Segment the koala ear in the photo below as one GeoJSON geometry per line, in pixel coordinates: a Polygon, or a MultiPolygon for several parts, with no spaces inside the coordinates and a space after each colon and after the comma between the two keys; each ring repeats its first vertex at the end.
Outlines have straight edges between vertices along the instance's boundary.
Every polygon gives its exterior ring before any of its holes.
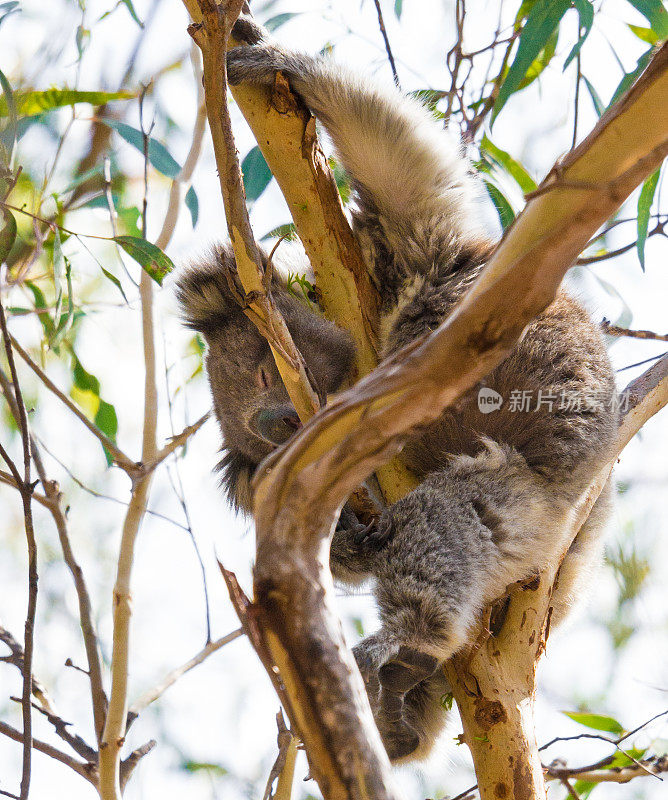
{"type": "Polygon", "coordinates": [[[231,316],[242,312],[230,286],[230,281],[234,281],[236,267],[233,252],[229,242],[216,246],[210,253],[184,268],[176,279],[175,292],[185,321],[188,326],[205,334],[209,333],[224,326],[231,316]]]}

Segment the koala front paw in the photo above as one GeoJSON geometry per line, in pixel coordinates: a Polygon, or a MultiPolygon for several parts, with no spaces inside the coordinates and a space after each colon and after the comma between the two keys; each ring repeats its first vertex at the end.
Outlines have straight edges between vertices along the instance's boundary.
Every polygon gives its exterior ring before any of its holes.
{"type": "Polygon", "coordinates": [[[240,42],[243,42],[250,45],[255,45],[269,38],[267,30],[260,25],[250,16],[241,15],[234,24],[231,34],[233,38],[240,42]]]}

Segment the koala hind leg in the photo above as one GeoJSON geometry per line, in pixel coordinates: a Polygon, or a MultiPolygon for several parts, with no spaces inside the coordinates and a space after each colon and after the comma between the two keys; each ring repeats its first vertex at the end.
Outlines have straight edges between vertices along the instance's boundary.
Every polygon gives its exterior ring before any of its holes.
{"type": "Polygon", "coordinates": [[[361,642],[353,651],[364,680],[374,718],[389,757],[394,762],[426,756],[437,736],[443,727],[446,715],[443,698],[451,690],[442,671],[431,656],[405,648],[396,648],[389,644],[384,636],[385,632],[381,631],[361,642]],[[390,679],[391,687],[382,685],[383,678],[390,679]]]}

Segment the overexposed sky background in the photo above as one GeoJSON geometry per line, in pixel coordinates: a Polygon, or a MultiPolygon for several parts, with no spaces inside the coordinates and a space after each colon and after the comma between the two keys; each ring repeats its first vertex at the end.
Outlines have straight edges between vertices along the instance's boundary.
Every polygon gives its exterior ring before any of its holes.
{"type": "MultiPolygon", "coordinates": [[[[648,583],[627,614],[637,630],[623,650],[615,654],[606,625],[616,605],[617,589],[613,572],[605,569],[594,583],[588,606],[579,610],[567,629],[553,635],[540,670],[538,742],[584,730],[558,712],[586,703],[592,711],[614,714],[628,729],[668,707],[668,514],[668,416],[664,410],[624,452],[615,476],[624,485],[609,536],[610,547],[636,551],[653,565],[648,583]]],[[[157,738],[159,746],[142,761],[125,794],[128,800],[187,797],[192,800],[258,798],[275,754],[277,698],[248,643],[242,638],[228,645],[183,679],[136,722],[128,737],[130,747],[157,738]],[[187,762],[210,762],[221,769],[187,771],[187,762]]],[[[149,515],[139,536],[133,585],[131,700],[204,645],[205,632],[201,576],[186,530],[149,515]]],[[[215,423],[209,422],[190,444],[180,469],[195,533],[206,564],[215,638],[239,626],[216,568],[215,553],[248,589],[254,546],[252,526],[229,511],[212,472],[220,442],[215,423]]],[[[34,672],[47,684],[63,716],[92,739],[85,675],[62,666],[67,658],[84,663],[77,623],[76,600],[50,518],[36,508],[41,571],[34,672]]],[[[101,380],[103,397],[117,408],[120,446],[138,457],[141,437],[143,367],[136,299],[122,306],[112,285],[103,283],[96,289],[96,305],[85,318],[77,347],[82,363],[101,380]]],[[[493,141],[519,158],[538,180],[571,144],[574,64],[564,74],[560,66],[574,39],[577,16],[570,14],[572,29],[540,81],[512,98],[494,126],[493,141]]],[[[37,89],[76,84],[75,31],[82,14],[76,2],[24,0],[21,13],[6,20],[0,29],[0,69],[11,79],[20,73],[37,89]]],[[[391,81],[372,1],[280,0],[254,6],[261,21],[282,11],[301,12],[275,33],[285,45],[315,52],[330,43],[339,59],[391,81]]],[[[633,314],[630,327],[667,331],[668,247],[663,236],[648,240],[644,275],[634,252],[592,268],[573,283],[597,318],[618,319],[626,304],[633,314]]],[[[109,657],[111,637],[111,590],[124,506],[84,493],[56,461],[46,455],[47,468],[60,482],[70,506],[71,539],[88,577],[105,658],[109,657]]],[[[404,91],[446,85],[444,57],[454,41],[453,2],[405,0],[401,26],[394,17],[390,1],[382,4],[404,91]]],[[[49,396],[33,416],[34,430],[74,475],[91,487],[124,501],[130,495],[127,477],[107,468],[98,443],[49,396]]],[[[611,41],[628,71],[644,49],[624,23],[647,24],[625,1],[607,0],[582,54],[583,70],[606,103],[623,75],[608,49],[611,41]]],[[[20,638],[25,611],[25,545],[18,495],[0,485],[0,620],[20,638]]],[[[123,4],[96,26],[80,69],[79,88],[115,90],[138,32],[123,4]]],[[[225,236],[222,206],[209,137],[192,181],[200,201],[200,219],[194,232],[185,208],[168,252],[177,265],[225,236]]],[[[456,715],[429,763],[397,771],[408,798],[454,796],[472,783],[467,750],[452,743],[460,726],[456,715]]],[[[140,18],[157,5],[138,62],[138,74],[144,81],[190,50],[186,16],[180,0],[134,0],[140,18]]],[[[158,109],[155,134],[182,164],[196,110],[195,83],[188,69],[176,68],[162,75],[154,94],[158,109]],[[166,114],[176,122],[176,129],[165,124],[166,114]]],[[[180,327],[169,286],[158,294],[160,363],[168,366],[171,392],[186,381],[197,364],[187,353],[190,335],[180,327]]],[[[93,798],[96,792],[68,769],[37,753],[34,757],[32,798],[93,798]]],[[[469,51],[487,45],[495,28],[498,3],[469,0],[466,34],[469,51]]],[[[209,408],[208,386],[200,375],[175,396],[174,425],[177,431],[209,408]]],[[[259,237],[289,218],[278,187],[273,183],[252,208],[251,220],[259,237]]],[[[351,644],[357,640],[355,619],[369,632],[374,626],[373,602],[368,595],[341,596],[340,609],[351,644]]],[[[34,175],[49,169],[54,144],[36,127],[22,140],[18,161],[29,161],[34,175]]],[[[659,800],[666,786],[649,778],[598,790],[594,797],[659,800]]],[[[664,351],[662,343],[619,340],[610,348],[615,367],[621,368],[664,351]]],[[[0,716],[20,728],[20,709],[6,698],[21,693],[18,671],[0,663],[0,716]]],[[[184,523],[165,467],[156,478],[149,507],[184,523]]],[[[20,747],[0,737],[0,789],[15,791],[20,773],[20,747]]],[[[148,239],[157,237],[167,203],[168,180],[156,176],[150,183],[148,239]]],[[[100,272],[93,259],[71,238],[65,247],[75,266],[75,285],[90,286],[100,272]]],[[[91,108],[82,105],[59,163],[67,167],[84,145],[91,108]]],[[[580,764],[609,753],[596,744],[580,742],[553,748],[549,757],[565,756],[580,764]]],[[[115,136],[114,147],[125,172],[137,176],[133,190],[141,198],[142,157],[115,136]]],[[[83,211],[67,219],[71,228],[109,235],[107,213],[83,211]]],[[[41,332],[33,317],[11,323],[21,341],[37,343],[41,332]]],[[[114,0],[88,1],[84,21],[88,27],[114,7],[114,0]]],[[[253,146],[252,136],[234,108],[238,148],[242,156],[253,146]]],[[[69,387],[69,372],[54,358],[48,358],[47,371],[60,386],[69,387]]],[[[597,120],[586,96],[580,110],[581,137],[597,120]]],[[[666,721],[644,731],[637,743],[656,737],[668,740],[666,721]]],[[[611,235],[610,248],[626,244],[635,233],[628,227],[611,235]]],[[[296,785],[295,798],[320,794],[313,781],[296,785]]],[[[36,385],[24,370],[21,374],[28,398],[36,397],[36,385]]],[[[37,719],[36,736],[52,741],[47,722],[37,719]]],[[[618,373],[622,386],[643,368],[618,373]]],[[[169,418],[161,415],[160,436],[170,435],[169,418]]],[[[480,207],[489,225],[495,225],[492,209],[480,207]]],[[[54,114],[61,125],[69,119],[68,109],[54,114]]],[[[135,105],[126,121],[139,124],[135,105]]]]}

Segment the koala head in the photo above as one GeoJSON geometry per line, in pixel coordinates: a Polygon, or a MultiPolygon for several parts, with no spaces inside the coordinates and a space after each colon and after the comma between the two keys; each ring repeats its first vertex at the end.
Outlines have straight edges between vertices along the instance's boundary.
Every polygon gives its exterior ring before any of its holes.
{"type": "MultiPolygon", "coordinates": [[[[231,248],[222,245],[209,257],[185,270],[178,280],[176,292],[187,324],[204,335],[207,345],[206,365],[216,414],[220,424],[228,454],[234,451],[256,465],[278,445],[286,441],[300,426],[300,422],[279,375],[269,345],[242,311],[230,288],[228,276],[236,271],[231,248]]],[[[349,335],[288,291],[281,277],[272,280],[272,295],[312,375],[320,394],[325,395],[336,391],[351,372],[354,354],[354,345],[349,335]]],[[[297,272],[303,265],[294,264],[291,271],[297,272]]]]}

